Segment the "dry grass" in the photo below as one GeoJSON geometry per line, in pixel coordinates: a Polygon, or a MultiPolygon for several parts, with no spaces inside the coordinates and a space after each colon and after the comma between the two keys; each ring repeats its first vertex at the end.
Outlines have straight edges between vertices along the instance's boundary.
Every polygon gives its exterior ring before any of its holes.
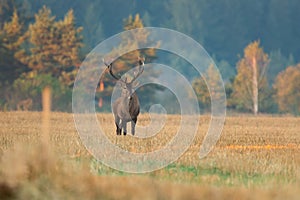
{"type": "MultiPolygon", "coordinates": [[[[164,169],[142,175],[133,175],[121,173],[107,167],[93,160],[81,143],[75,128],[72,114],[62,113],[52,113],[49,134],[50,139],[49,148],[41,144],[42,114],[38,112],[9,112],[0,114],[0,159],[0,200],[5,197],[19,199],[152,199],[246,199],[298,199],[300,191],[300,118],[259,116],[260,117],[227,117],[224,129],[220,139],[213,151],[205,158],[200,161],[198,155],[200,146],[209,124],[209,116],[200,117],[200,123],[197,135],[192,145],[178,161],[164,169]]],[[[178,131],[179,117],[170,115],[167,120],[166,126],[154,137],[146,139],[140,139],[127,136],[116,137],[112,116],[108,114],[99,114],[98,119],[109,139],[115,144],[131,152],[147,152],[159,149],[167,143],[178,131]]],[[[139,126],[149,124],[149,115],[141,115],[138,122],[139,126]]]]}

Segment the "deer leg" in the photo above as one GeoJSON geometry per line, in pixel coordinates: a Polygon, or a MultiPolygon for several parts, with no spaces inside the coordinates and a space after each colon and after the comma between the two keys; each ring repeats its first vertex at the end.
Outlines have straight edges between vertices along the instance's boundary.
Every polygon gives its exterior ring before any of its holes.
{"type": "Polygon", "coordinates": [[[135,135],[135,128],[137,120],[137,118],[133,118],[131,122],[131,131],[132,135],[135,135]]]}
{"type": "Polygon", "coordinates": [[[121,135],[120,119],[117,115],[115,118],[116,129],[116,133],[117,135],[121,135]]]}
{"type": "Polygon", "coordinates": [[[124,119],[124,121],[122,120],[123,136],[124,135],[128,134],[127,133],[127,125],[126,127],[127,123],[124,119]]]}

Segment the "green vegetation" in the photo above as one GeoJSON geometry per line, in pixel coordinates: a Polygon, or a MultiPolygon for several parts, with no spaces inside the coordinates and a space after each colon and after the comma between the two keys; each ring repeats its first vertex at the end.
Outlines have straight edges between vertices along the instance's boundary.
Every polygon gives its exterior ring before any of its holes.
{"type": "MultiPolygon", "coordinates": [[[[271,184],[276,185],[281,185],[294,184],[298,181],[296,177],[287,178],[283,175],[271,173],[267,174],[263,173],[255,173],[251,174],[244,172],[232,172],[219,168],[213,166],[209,167],[204,167],[200,165],[196,166],[191,165],[179,164],[173,163],[164,168],[154,172],[138,175],[138,176],[142,177],[149,176],[154,179],[157,179],[161,181],[167,181],[184,184],[192,184],[209,185],[221,187],[260,187],[264,187],[271,184]]],[[[92,171],[95,175],[106,176],[123,176],[128,177],[132,176],[131,174],[118,171],[110,168],[92,159],[91,164],[92,171]]]]}

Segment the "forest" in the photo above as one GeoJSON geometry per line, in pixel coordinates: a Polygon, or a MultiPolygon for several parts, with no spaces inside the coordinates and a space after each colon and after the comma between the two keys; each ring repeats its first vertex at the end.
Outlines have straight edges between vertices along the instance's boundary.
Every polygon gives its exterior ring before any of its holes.
{"type": "MultiPolygon", "coordinates": [[[[72,89],[77,70],[87,54],[98,44],[107,38],[124,30],[151,26],[169,28],[183,33],[191,37],[202,45],[212,57],[219,69],[225,83],[228,109],[237,112],[268,113],[290,113],[296,115],[300,115],[300,31],[299,20],[300,0],[194,0],[163,0],[159,1],[133,0],[107,0],[91,1],[67,0],[63,1],[53,0],[40,1],[34,0],[0,0],[0,110],[41,110],[40,94],[43,87],[50,84],[53,89],[53,109],[60,111],[71,111],[72,97],[72,89]]],[[[210,98],[203,79],[195,77],[185,61],[177,60],[177,69],[190,79],[198,97],[200,108],[209,112],[210,104],[210,98]]],[[[149,87],[139,90],[145,111],[151,103],[159,101],[163,104],[169,104],[169,100],[173,98],[172,94],[165,98],[158,97],[162,89],[149,87]]],[[[98,111],[108,111],[107,103],[111,92],[111,83],[104,82],[104,88],[98,90],[97,101],[102,100],[98,111]]],[[[158,52],[143,52],[154,60],[161,61],[164,54],[158,52]]],[[[170,113],[178,111],[170,109],[170,113]]]]}

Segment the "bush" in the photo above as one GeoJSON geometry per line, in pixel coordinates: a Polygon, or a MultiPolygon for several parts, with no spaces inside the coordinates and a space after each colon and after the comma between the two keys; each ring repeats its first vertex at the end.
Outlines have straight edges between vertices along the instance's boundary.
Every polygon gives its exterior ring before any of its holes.
{"type": "Polygon", "coordinates": [[[31,71],[32,72],[22,74],[19,78],[15,80],[11,86],[7,85],[6,90],[5,101],[2,106],[6,105],[7,109],[10,110],[20,109],[25,110],[41,110],[42,106],[41,97],[42,89],[49,85],[52,89],[52,110],[59,111],[71,111],[72,99],[72,89],[60,82],[60,80],[54,77],[49,74],[39,74],[35,72],[31,71]],[[31,105],[26,105],[31,103],[31,105]]]}

